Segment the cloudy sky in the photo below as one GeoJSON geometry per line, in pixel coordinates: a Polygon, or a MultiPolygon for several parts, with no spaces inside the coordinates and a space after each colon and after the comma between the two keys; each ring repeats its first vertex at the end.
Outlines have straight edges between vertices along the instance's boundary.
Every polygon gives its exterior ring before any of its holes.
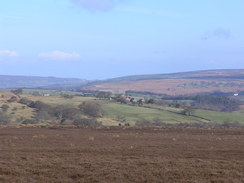
{"type": "Polygon", "coordinates": [[[244,0],[238,0],[140,0],[43,0],[39,1],[29,0],[1,0],[0,5],[0,75],[24,75],[70,77],[90,79],[102,79],[128,75],[166,73],[196,70],[217,69],[244,69],[244,25],[243,21],[244,15],[244,0]]]}

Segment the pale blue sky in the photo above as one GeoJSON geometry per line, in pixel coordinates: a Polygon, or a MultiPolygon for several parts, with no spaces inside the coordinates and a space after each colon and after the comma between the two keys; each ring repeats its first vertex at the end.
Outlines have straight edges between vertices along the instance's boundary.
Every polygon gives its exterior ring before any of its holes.
{"type": "Polygon", "coordinates": [[[1,0],[0,5],[0,75],[24,75],[70,77],[75,77],[89,79],[102,79],[127,75],[166,73],[196,70],[217,69],[244,69],[244,0],[238,0],[148,0],[43,0],[39,1],[29,0],[1,0]]]}

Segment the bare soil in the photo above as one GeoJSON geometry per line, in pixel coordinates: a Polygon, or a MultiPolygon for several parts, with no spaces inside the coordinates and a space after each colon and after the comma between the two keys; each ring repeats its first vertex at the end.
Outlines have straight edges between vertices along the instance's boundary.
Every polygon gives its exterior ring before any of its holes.
{"type": "Polygon", "coordinates": [[[166,128],[108,127],[90,128],[45,126],[33,127],[10,127],[2,126],[0,129],[0,182],[28,183],[43,182],[63,183],[74,182],[101,182],[112,183],[116,182],[123,183],[129,182],[142,183],[157,183],[161,182],[170,183],[244,183],[244,128],[219,128],[211,129],[170,127],[166,128]]]}

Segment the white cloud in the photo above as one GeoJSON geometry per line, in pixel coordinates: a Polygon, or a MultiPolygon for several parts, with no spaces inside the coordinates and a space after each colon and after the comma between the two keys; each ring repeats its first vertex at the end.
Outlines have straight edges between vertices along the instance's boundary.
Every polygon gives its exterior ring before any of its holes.
{"type": "Polygon", "coordinates": [[[44,58],[50,59],[65,60],[73,60],[78,59],[80,58],[80,54],[74,52],[70,53],[58,51],[52,51],[54,52],[45,53],[41,53],[37,56],[44,58]]]}
{"type": "Polygon", "coordinates": [[[231,38],[231,31],[227,29],[223,28],[219,28],[215,29],[216,30],[206,32],[202,37],[202,40],[207,40],[216,38],[219,39],[226,39],[226,40],[231,38]]]}
{"type": "Polygon", "coordinates": [[[0,50],[0,56],[7,57],[16,57],[20,55],[17,53],[18,52],[7,50],[0,50]]]}

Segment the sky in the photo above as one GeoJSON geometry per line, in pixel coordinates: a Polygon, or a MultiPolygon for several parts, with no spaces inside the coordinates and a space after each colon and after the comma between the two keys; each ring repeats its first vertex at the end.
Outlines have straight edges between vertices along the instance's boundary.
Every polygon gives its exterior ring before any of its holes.
{"type": "Polygon", "coordinates": [[[104,79],[129,75],[148,74],[158,74],[198,70],[221,69],[244,69],[244,0],[238,0],[148,0],[43,0],[39,1],[27,0],[0,0],[0,75],[50,76],[89,79],[104,79]]]}

